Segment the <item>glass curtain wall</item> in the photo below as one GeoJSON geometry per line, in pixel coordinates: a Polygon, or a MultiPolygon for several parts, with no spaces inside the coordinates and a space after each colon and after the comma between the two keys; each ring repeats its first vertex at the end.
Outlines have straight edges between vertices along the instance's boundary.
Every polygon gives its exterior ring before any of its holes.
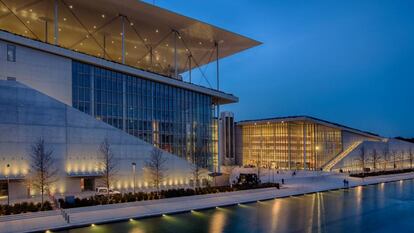
{"type": "Polygon", "coordinates": [[[342,151],[342,147],[341,130],[310,122],[302,121],[292,121],[290,122],[282,122],[256,123],[241,125],[242,133],[242,143],[243,165],[248,165],[266,167],[274,167],[282,169],[308,169],[315,170],[319,169],[326,163],[342,151]]]}
{"type": "Polygon", "coordinates": [[[213,143],[212,138],[214,109],[211,96],[206,95],[129,75],[74,61],[72,65],[73,81],[73,107],[124,131],[168,152],[184,158],[189,161],[196,161],[202,167],[211,169],[213,164],[213,143]]]}

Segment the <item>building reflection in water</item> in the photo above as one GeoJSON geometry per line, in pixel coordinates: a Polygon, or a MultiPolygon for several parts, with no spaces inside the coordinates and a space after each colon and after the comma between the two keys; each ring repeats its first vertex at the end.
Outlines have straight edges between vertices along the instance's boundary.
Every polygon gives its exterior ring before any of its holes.
{"type": "Polygon", "coordinates": [[[272,218],[271,225],[271,232],[277,232],[279,223],[278,221],[280,217],[281,213],[281,209],[282,205],[281,206],[282,200],[275,200],[272,207],[272,215],[271,220],[272,218]]]}
{"type": "Polygon", "coordinates": [[[209,226],[209,233],[220,233],[224,232],[224,229],[227,217],[227,213],[224,211],[220,209],[219,209],[215,211],[211,218],[211,220],[209,226]]]}
{"type": "Polygon", "coordinates": [[[132,231],[129,231],[129,233],[145,233],[145,231],[144,230],[137,227],[134,228],[130,230],[132,231]]]}
{"type": "Polygon", "coordinates": [[[356,206],[356,212],[358,215],[361,214],[361,205],[363,196],[362,192],[363,188],[362,186],[357,186],[355,189],[356,206]]]}

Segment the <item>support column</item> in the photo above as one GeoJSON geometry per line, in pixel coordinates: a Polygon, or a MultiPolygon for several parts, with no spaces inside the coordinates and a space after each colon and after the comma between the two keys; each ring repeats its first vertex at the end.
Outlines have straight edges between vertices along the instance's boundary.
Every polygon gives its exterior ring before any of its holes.
{"type": "Polygon", "coordinates": [[[287,122],[288,126],[287,124],[288,130],[288,167],[290,171],[291,169],[291,164],[292,160],[291,151],[291,123],[289,122],[287,122]]]}
{"type": "Polygon", "coordinates": [[[106,59],[106,33],[104,33],[103,36],[103,58],[106,59]]]}
{"type": "Polygon", "coordinates": [[[48,43],[48,20],[49,19],[45,18],[45,43],[48,43]]]}
{"type": "Polygon", "coordinates": [[[178,65],[177,48],[177,33],[174,29],[173,33],[174,35],[174,76],[177,80],[178,78],[178,65]]]}
{"type": "Polygon", "coordinates": [[[124,74],[122,77],[122,82],[123,86],[122,87],[123,89],[122,94],[123,92],[122,98],[123,96],[123,108],[122,117],[123,131],[127,132],[126,131],[127,127],[126,128],[127,116],[126,95],[126,77],[124,74]]]}
{"type": "Polygon", "coordinates": [[[94,86],[94,82],[95,78],[94,69],[92,65],[90,68],[91,77],[90,80],[90,97],[91,95],[90,103],[91,103],[90,107],[91,111],[91,115],[95,118],[95,105],[94,86]]]}
{"type": "Polygon", "coordinates": [[[307,138],[306,135],[307,137],[307,132],[306,123],[304,123],[303,126],[303,152],[304,170],[308,169],[307,168],[306,163],[306,159],[307,155],[306,151],[307,147],[306,149],[307,138]]]}
{"type": "Polygon", "coordinates": [[[58,0],[55,0],[54,3],[54,44],[57,45],[58,45],[59,28],[58,21],[58,0]]]}
{"type": "Polygon", "coordinates": [[[188,57],[189,69],[189,81],[191,84],[192,80],[192,64],[191,63],[192,57],[191,53],[188,57]]]}
{"type": "MultiPolygon", "coordinates": [[[[218,122],[217,126],[218,136],[217,134],[218,142],[218,161],[217,172],[220,173],[221,169],[221,156],[220,149],[221,145],[220,134],[220,105],[217,101],[217,122],[218,122]]],[[[216,79],[217,85],[217,91],[221,90],[220,89],[219,82],[219,46],[217,42],[215,43],[216,51],[216,75],[217,81],[216,79]]]]}
{"type": "Polygon", "coordinates": [[[151,45],[150,47],[150,60],[151,70],[153,67],[153,49],[151,45]]]}
{"type": "Polygon", "coordinates": [[[122,24],[122,64],[125,64],[125,16],[121,16],[122,24]]]}

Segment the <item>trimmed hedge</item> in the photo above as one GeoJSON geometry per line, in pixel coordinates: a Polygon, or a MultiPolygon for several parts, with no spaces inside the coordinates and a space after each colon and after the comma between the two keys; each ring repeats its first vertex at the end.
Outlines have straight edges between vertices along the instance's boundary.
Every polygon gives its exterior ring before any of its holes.
{"type": "Polygon", "coordinates": [[[12,205],[0,205],[0,215],[5,215],[18,214],[32,212],[44,211],[48,210],[52,210],[52,206],[50,202],[46,201],[45,201],[42,208],[41,203],[36,203],[36,204],[32,202],[28,203],[28,202],[17,203],[12,205]]]}
{"type": "Polygon", "coordinates": [[[350,174],[351,177],[356,177],[361,178],[375,176],[386,175],[397,174],[413,172],[414,170],[414,169],[402,169],[398,170],[393,170],[381,171],[365,173],[350,174]]]}
{"type": "Polygon", "coordinates": [[[168,198],[188,196],[210,194],[214,193],[229,192],[241,190],[275,187],[275,188],[279,189],[280,187],[278,183],[263,183],[255,186],[237,185],[231,187],[229,186],[209,187],[190,189],[175,189],[163,190],[159,192],[138,192],[134,194],[130,192],[130,193],[112,195],[108,196],[104,195],[97,196],[93,196],[86,198],[75,198],[74,203],[69,203],[62,199],[58,200],[60,204],[61,208],[71,208],[110,204],[131,202],[148,200],[152,200],[168,198]]]}

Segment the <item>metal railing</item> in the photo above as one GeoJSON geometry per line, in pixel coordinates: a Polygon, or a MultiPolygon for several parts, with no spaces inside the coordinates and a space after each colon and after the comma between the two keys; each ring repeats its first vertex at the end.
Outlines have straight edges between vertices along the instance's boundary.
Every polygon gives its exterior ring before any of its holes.
{"type": "Polygon", "coordinates": [[[331,160],[328,162],[322,167],[323,171],[330,171],[338,162],[344,158],[362,143],[364,141],[358,141],[356,142],[355,142],[346,149],[336,156],[331,160]]]}

